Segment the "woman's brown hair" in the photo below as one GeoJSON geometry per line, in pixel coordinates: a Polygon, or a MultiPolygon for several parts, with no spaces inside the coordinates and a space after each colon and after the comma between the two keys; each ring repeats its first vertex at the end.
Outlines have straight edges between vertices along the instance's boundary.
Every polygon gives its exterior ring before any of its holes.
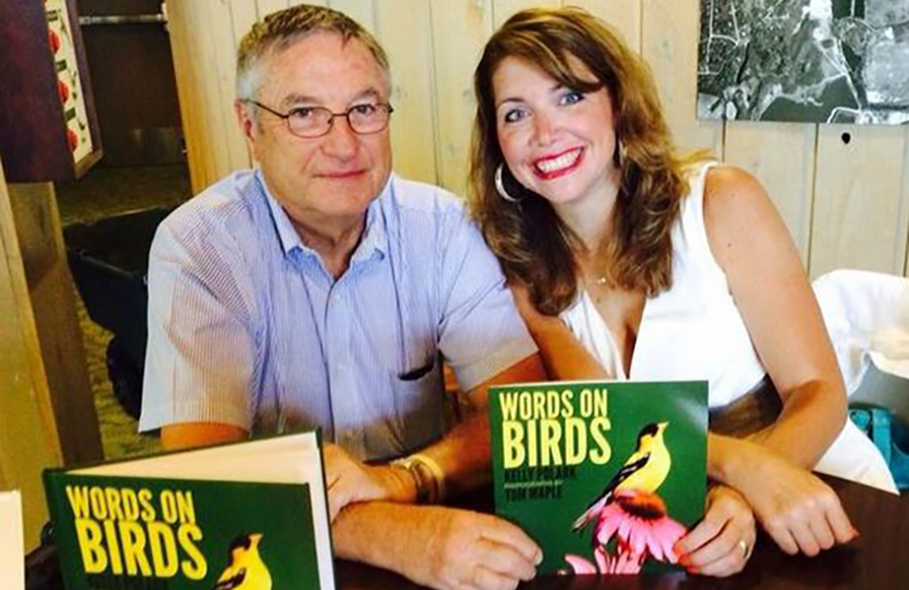
{"type": "Polygon", "coordinates": [[[473,77],[477,106],[471,153],[471,207],[488,243],[501,262],[508,278],[528,287],[533,304],[543,313],[554,315],[569,307],[577,297],[577,266],[571,244],[580,244],[544,198],[521,186],[504,169],[508,192],[521,200],[517,203],[505,201],[495,190],[495,172],[505,162],[497,139],[495,98],[491,81],[498,66],[509,56],[531,62],[563,86],[582,93],[607,89],[613,104],[617,145],[616,158],[621,167],[621,184],[612,221],[613,236],[596,255],[602,271],[614,285],[653,296],[672,286],[672,253],[671,230],[679,214],[679,203],[688,190],[684,167],[705,156],[701,153],[684,159],[677,156],[649,68],[606,24],[580,8],[523,10],[510,18],[489,40],[473,77]],[[596,83],[578,76],[569,64],[573,56],[597,77],[596,83]]]}

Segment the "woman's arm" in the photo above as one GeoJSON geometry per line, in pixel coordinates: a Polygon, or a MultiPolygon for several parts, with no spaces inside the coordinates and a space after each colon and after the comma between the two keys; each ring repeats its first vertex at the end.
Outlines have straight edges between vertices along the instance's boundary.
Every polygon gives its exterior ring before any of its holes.
{"type": "Polygon", "coordinates": [[[708,457],[709,475],[742,491],[763,525],[785,551],[813,554],[835,543],[849,541],[855,534],[832,489],[805,470],[812,468],[841,431],[846,417],[847,403],[842,378],[816,301],[801,265],[800,258],[786,228],[761,185],[746,172],[723,165],[708,172],[704,201],[704,218],[711,251],[725,273],[731,293],[741,313],[755,347],[782,400],[783,410],[776,422],[747,441],[712,436],[708,457]]]}
{"type": "Polygon", "coordinates": [[[743,317],[754,345],[783,402],[783,413],[775,423],[756,437],[763,446],[775,450],[803,467],[812,468],[840,432],[846,418],[847,403],[841,375],[816,301],[804,271],[796,248],[787,230],[762,186],[749,174],[737,168],[724,166],[712,169],[707,177],[704,201],[704,215],[709,244],[716,260],[725,272],[730,290],[743,317]]]}
{"type": "Polygon", "coordinates": [[[510,287],[517,307],[532,336],[537,344],[547,375],[555,380],[610,379],[614,378],[593,357],[574,336],[559,318],[540,313],[531,303],[528,291],[524,286],[512,283],[510,287]]]}

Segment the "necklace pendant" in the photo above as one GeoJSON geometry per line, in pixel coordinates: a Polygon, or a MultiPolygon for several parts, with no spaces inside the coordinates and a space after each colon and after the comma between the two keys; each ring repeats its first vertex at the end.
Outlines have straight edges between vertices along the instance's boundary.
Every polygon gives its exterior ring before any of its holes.
{"type": "Polygon", "coordinates": [[[603,286],[607,284],[607,278],[604,276],[600,276],[595,281],[597,285],[602,286],[603,286]]]}

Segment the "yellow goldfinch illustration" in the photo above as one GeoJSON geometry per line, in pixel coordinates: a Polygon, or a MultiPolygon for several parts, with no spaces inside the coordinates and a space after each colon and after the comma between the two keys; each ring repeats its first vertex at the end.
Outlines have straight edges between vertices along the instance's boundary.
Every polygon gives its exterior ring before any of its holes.
{"type": "Polygon", "coordinates": [[[581,530],[598,517],[600,513],[617,491],[634,489],[643,492],[654,493],[665,480],[671,468],[671,457],[664,443],[663,434],[669,422],[649,423],[640,431],[637,441],[637,449],[628,458],[621,469],[614,475],[600,495],[573,524],[573,530],[581,530]]]}
{"type": "Polygon", "coordinates": [[[230,563],[221,575],[213,590],[272,590],[272,580],[268,568],[262,560],[259,551],[259,544],[263,535],[259,533],[249,533],[237,537],[231,544],[229,550],[230,563]]]}

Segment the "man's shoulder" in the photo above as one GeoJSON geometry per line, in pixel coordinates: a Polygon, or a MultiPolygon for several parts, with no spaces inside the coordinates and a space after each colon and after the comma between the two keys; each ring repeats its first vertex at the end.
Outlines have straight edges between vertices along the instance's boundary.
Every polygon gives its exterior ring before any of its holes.
{"type": "Polygon", "coordinates": [[[175,209],[161,224],[166,231],[177,238],[187,238],[194,235],[207,235],[210,239],[222,235],[228,236],[255,224],[256,209],[267,205],[261,197],[253,170],[236,171],[213,184],[175,209]]]}
{"type": "Polygon", "coordinates": [[[441,187],[427,183],[403,178],[397,175],[393,175],[390,182],[388,204],[404,212],[411,212],[419,217],[445,216],[452,215],[459,217],[463,216],[466,210],[463,200],[453,193],[441,187]]]}

